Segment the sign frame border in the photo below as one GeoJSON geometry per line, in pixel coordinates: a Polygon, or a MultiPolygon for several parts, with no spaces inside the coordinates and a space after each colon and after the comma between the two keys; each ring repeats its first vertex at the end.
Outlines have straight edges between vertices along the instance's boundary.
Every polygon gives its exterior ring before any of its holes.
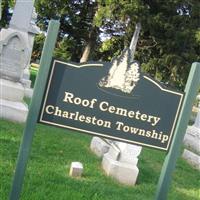
{"type": "Polygon", "coordinates": [[[56,63],[60,63],[66,65],[77,68],[90,67],[95,66],[99,67],[103,67],[103,62],[88,63],[78,64],[80,63],[67,62],[54,58],[53,57],[51,64],[46,85],[44,94],[41,108],[40,113],[38,119],[38,123],[49,125],[56,127],[58,127],[68,129],[75,131],[76,131],[90,135],[107,138],[107,139],[111,139],[116,140],[121,142],[125,142],[130,144],[139,145],[145,147],[147,147],[164,151],[168,151],[172,142],[176,126],[183,102],[185,94],[171,89],[171,90],[164,87],[157,81],[153,79],[149,76],[144,73],[142,73],[144,78],[149,81],[153,83],[155,85],[161,90],[168,93],[172,93],[180,96],[179,104],[176,113],[171,130],[169,136],[169,140],[166,148],[164,148],[153,145],[142,143],[135,141],[127,140],[122,138],[111,136],[101,133],[90,131],[84,129],[76,128],[72,126],[64,125],[52,122],[47,121],[42,119],[46,103],[47,98],[51,83],[52,78],[55,68],[56,63]]]}

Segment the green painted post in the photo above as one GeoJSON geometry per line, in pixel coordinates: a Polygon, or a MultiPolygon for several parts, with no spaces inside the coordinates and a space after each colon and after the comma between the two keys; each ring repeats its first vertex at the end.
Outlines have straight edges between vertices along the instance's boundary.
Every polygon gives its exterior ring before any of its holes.
{"type": "Polygon", "coordinates": [[[0,19],[1,21],[2,13],[2,6],[1,3],[2,5],[2,0],[0,0],[0,19]]]}
{"type": "Polygon", "coordinates": [[[190,72],[185,89],[185,96],[182,107],[175,131],[173,140],[171,146],[167,155],[164,162],[160,177],[157,188],[156,196],[155,200],[166,200],[167,198],[167,192],[168,194],[172,174],[175,168],[176,163],[177,159],[180,154],[181,145],[183,140],[184,134],[185,134],[190,115],[191,115],[192,105],[195,98],[200,85],[200,63],[193,63],[190,72]]]}
{"type": "Polygon", "coordinates": [[[37,77],[33,95],[29,109],[29,111],[24,131],[23,139],[19,151],[17,165],[14,178],[13,181],[12,189],[10,195],[10,200],[18,200],[20,196],[20,193],[22,188],[25,171],[28,160],[34,133],[36,125],[40,110],[40,106],[42,101],[43,96],[48,75],[55,45],[57,37],[60,24],[59,21],[53,20],[51,20],[49,26],[42,54],[40,64],[40,69],[37,77]]]}

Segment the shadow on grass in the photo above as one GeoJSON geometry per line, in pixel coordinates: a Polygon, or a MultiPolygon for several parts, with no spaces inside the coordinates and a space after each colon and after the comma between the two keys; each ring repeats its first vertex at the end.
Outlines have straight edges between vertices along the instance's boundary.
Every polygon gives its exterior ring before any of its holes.
{"type": "MultiPolygon", "coordinates": [[[[164,159],[166,155],[164,152],[143,148],[142,152],[139,158],[139,167],[140,171],[137,185],[133,187],[123,186],[110,177],[106,177],[101,167],[101,160],[91,153],[89,146],[91,137],[74,132],[42,125],[38,125],[35,133],[27,168],[21,200],[41,200],[45,199],[52,200],[63,200],[67,199],[72,200],[133,200],[153,200],[156,190],[156,186],[164,159]],[[80,179],[74,179],[68,176],[71,161],[81,161],[84,166],[84,176],[80,179]]],[[[0,180],[2,199],[7,199],[12,177],[14,172],[16,159],[19,148],[19,142],[22,135],[23,125],[15,124],[10,122],[0,121],[0,125],[3,129],[0,139],[2,140],[0,144],[0,153],[4,152],[1,158],[0,173],[1,178],[0,180]]],[[[199,186],[198,179],[200,178],[198,172],[194,170],[185,162],[181,159],[178,159],[176,170],[173,176],[172,186],[169,195],[169,200],[197,200],[198,196],[197,192],[199,186]]]]}

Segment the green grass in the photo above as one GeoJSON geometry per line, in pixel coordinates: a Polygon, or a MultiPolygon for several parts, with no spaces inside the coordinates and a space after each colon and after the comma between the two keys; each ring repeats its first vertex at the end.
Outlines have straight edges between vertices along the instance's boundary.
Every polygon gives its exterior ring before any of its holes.
{"type": "Polygon", "coordinates": [[[31,74],[30,72],[31,87],[33,88],[35,83],[36,77],[37,77],[38,69],[31,68],[31,72],[30,70],[31,74]]]}
{"type": "MultiPolygon", "coordinates": [[[[37,125],[27,168],[25,176],[21,199],[24,200],[153,200],[158,179],[165,155],[166,153],[150,149],[143,148],[139,161],[139,167],[140,171],[136,187],[131,187],[123,186],[111,178],[106,176],[101,168],[101,159],[97,158],[90,150],[89,146],[91,140],[90,136],[67,130],[41,125],[37,125]],[[82,178],[75,179],[68,176],[71,161],[81,161],[84,165],[84,173],[82,178]]],[[[16,123],[0,120],[0,199],[4,200],[8,199],[9,193],[16,164],[16,160],[24,126],[16,123]]],[[[173,176],[173,180],[168,199],[171,200],[199,200],[199,185],[200,175],[197,170],[193,169],[183,160],[179,158],[177,165],[176,170],[173,176]]]]}

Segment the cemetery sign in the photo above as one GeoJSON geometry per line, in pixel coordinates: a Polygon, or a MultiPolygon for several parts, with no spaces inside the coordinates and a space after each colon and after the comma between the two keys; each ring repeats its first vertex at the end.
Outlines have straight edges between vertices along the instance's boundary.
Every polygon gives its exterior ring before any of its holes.
{"type": "Polygon", "coordinates": [[[154,80],[141,72],[138,61],[131,61],[131,54],[130,49],[125,49],[119,57],[114,59],[111,63],[88,63],[80,64],[53,60],[43,101],[41,108],[41,113],[38,120],[41,123],[52,125],[79,131],[98,136],[144,146],[152,147],[157,149],[168,150],[170,145],[183,98],[183,94],[169,89],[154,80]]]}
{"type": "MultiPolygon", "coordinates": [[[[185,89],[185,94],[183,99],[183,94],[169,89],[161,85],[151,78],[140,72],[139,65],[130,54],[130,50],[134,52],[136,42],[133,38],[129,49],[124,51],[120,57],[113,60],[112,63],[92,63],[82,64],[68,63],[56,60],[51,63],[54,50],[59,29],[60,23],[51,19],[40,62],[40,69],[38,73],[30,106],[24,130],[22,142],[20,146],[15,173],[9,199],[14,200],[19,199],[32,142],[37,122],[48,124],[80,131],[109,138],[159,149],[168,151],[161,173],[158,184],[155,199],[158,200],[162,199],[166,200],[172,173],[175,167],[176,162],[190,115],[193,102],[200,83],[199,75],[200,73],[200,63],[193,63],[189,75],[185,89]],[[45,83],[48,84],[45,91],[45,83]]],[[[135,37],[137,40],[138,32],[135,37]]]]}

